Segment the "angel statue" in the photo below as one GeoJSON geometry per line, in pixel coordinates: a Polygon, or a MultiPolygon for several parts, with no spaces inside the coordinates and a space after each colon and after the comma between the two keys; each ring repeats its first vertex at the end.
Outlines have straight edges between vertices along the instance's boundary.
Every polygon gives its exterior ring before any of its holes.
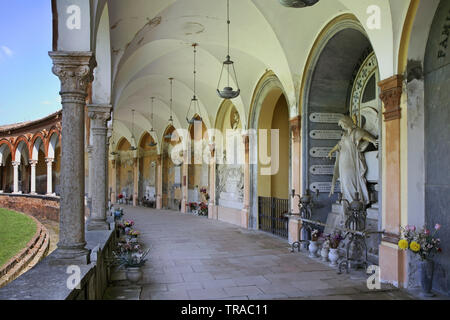
{"type": "Polygon", "coordinates": [[[328,156],[331,160],[333,152],[338,152],[335,164],[334,172],[330,196],[334,193],[334,187],[337,179],[339,178],[341,187],[342,197],[350,202],[354,201],[355,193],[358,192],[360,199],[366,204],[370,204],[366,178],[367,167],[363,153],[371,142],[378,149],[378,141],[367,131],[361,128],[357,127],[349,116],[343,116],[338,125],[344,130],[344,134],[338,144],[329,152],[328,156]]]}

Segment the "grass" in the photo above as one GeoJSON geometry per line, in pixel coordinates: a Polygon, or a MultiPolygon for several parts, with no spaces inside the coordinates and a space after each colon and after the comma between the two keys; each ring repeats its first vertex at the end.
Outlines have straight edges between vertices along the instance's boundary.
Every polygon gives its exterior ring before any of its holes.
{"type": "Polygon", "coordinates": [[[30,217],[20,213],[0,208],[0,267],[2,266],[23,249],[35,234],[37,229],[36,224],[30,217]]]}

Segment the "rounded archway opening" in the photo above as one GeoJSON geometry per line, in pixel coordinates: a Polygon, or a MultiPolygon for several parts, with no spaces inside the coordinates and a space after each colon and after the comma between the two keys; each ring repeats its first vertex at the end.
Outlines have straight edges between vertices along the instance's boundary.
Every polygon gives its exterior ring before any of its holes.
{"type": "Polygon", "coordinates": [[[150,203],[154,205],[156,202],[156,166],[158,154],[157,153],[156,143],[151,135],[146,131],[142,136],[140,140],[139,147],[139,182],[138,195],[139,199],[143,199],[144,204],[150,203]]]}
{"type": "MultiPolygon", "coordinates": [[[[349,202],[355,200],[357,190],[368,207],[367,227],[376,230],[381,228],[381,173],[382,160],[381,145],[376,146],[359,138],[365,131],[374,140],[381,141],[382,129],[382,113],[377,84],[379,80],[378,62],[370,42],[361,25],[355,20],[345,20],[329,26],[322,34],[311,54],[310,64],[302,99],[304,101],[302,113],[303,120],[302,137],[303,189],[304,193],[308,190],[317,195],[314,200],[321,204],[313,209],[313,219],[326,223],[328,227],[321,230],[329,234],[338,226],[344,225],[346,219],[341,206],[336,203],[340,191],[349,202]],[[345,131],[337,124],[344,116],[350,117],[354,123],[350,133],[345,131]],[[332,160],[327,157],[334,146],[340,152],[333,152],[332,160]],[[350,158],[350,149],[355,150],[350,158]],[[352,162],[343,160],[353,158],[352,162]],[[334,185],[334,192],[330,194],[334,185]],[[339,185],[343,180],[343,186],[339,185]]],[[[378,248],[381,238],[373,236],[369,240],[368,247],[369,259],[376,264],[378,260],[378,248]]]]}
{"type": "Polygon", "coordinates": [[[174,149],[175,148],[182,152],[181,143],[181,138],[174,126],[170,125],[166,129],[163,136],[162,149],[162,186],[162,205],[164,209],[180,211],[181,210],[182,188],[182,163],[178,160],[182,159],[180,152],[177,153],[174,149]],[[176,159],[172,159],[174,155],[176,155],[176,159]]]}
{"type": "Polygon", "coordinates": [[[204,195],[201,191],[202,189],[209,190],[209,163],[205,161],[204,152],[208,152],[208,141],[209,143],[207,128],[200,116],[197,114],[192,118],[194,119],[193,123],[189,125],[189,143],[188,172],[187,182],[188,188],[188,202],[196,202],[194,203],[206,202],[204,195]]]}

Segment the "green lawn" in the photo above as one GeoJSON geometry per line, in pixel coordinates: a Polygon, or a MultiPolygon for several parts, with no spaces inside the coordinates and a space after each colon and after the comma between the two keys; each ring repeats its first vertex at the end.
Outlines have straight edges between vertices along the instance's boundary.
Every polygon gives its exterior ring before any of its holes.
{"type": "Polygon", "coordinates": [[[36,233],[36,223],[32,219],[25,215],[17,212],[15,212],[0,208],[0,267],[4,265],[7,262],[21,250],[23,249],[36,233]]]}

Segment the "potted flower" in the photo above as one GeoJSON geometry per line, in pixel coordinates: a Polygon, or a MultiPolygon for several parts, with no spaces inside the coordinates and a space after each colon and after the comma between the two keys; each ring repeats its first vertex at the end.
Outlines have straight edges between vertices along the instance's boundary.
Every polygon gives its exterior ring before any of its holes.
{"type": "Polygon", "coordinates": [[[442,252],[440,245],[440,239],[435,237],[436,232],[441,228],[441,224],[435,224],[434,231],[432,234],[425,226],[419,232],[415,226],[407,226],[401,229],[403,237],[398,243],[398,247],[402,250],[408,250],[420,258],[419,267],[422,290],[424,296],[429,297],[435,295],[431,292],[432,288],[432,283],[434,271],[434,261],[432,260],[435,254],[442,252]]]}
{"type": "Polygon", "coordinates": [[[330,265],[332,266],[336,266],[339,258],[339,245],[340,243],[343,239],[342,235],[340,231],[335,231],[334,233],[330,235],[329,240],[330,251],[329,252],[328,258],[330,261],[330,265]]]}
{"type": "Polygon", "coordinates": [[[145,259],[148,254],[149,250],[144,252],[140,251],[128,250],[123,251],[118,254],[116,252],[115,254],[119,268],[126,268],[126,277],[132,284],[136,284],[142,277],[142,272],[141,268],[145,263],[148,259],[145,259]]]}
{"type": "Polygon", "coordinates": [[[137,239],[140,234],[140,232],[136,230],[132,229],[128,231],[127,235],[130,237],[130,241],[133,242],[137,242],[137,239]]]}
{"type": "Polygon", "coordinates": [[[330,235],[327,235],[324,239],[324,240],[321,251],[320,252],[321,257],[323,262],[327,262],[328,260],[329,251],[330,247],[330,235]]]}
{"type": "Polygon", "coordinates": [[[317,256],[317,252],[319,248],[318,245],[318,239],[320,235],[319,230],[315,229],[311,232],[311,239],[309,243],[309,248],[308,248],[310,255],[310,257],[315,257],[317,256]]]}
{"type": "Polygon", "coordinates": [[[200,208],[199,210],[199,214],[203,216],[207,216],[208,214],[208,205],[206,203],[202,202],[199,207],[200,208]]]}

